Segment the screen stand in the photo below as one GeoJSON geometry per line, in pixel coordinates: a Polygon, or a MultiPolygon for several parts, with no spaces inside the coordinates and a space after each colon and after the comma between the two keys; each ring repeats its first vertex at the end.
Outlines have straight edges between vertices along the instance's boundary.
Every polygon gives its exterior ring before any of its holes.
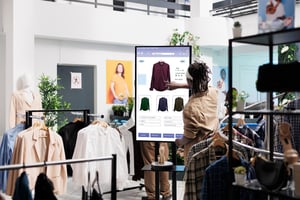
{"type": "MultiPolygon", "coordinates": [[[[176,165],[177,161],[176,154],[176,143],[174,142],[172,142],[171,145],[172,159],[173,167],[171,171],[172,173],[172,199],[175,200],[177,199],[177,188],[176,165]]],[[[161,171],[155,170],[155,196],[157,200],[159,200],[160,193],[159,182],[160,184],[159,177],[159,172],[161,171]]],[[[155,161],[159,161],[157,160],[157,156],[159,155],[159,152],[160,142],[155,142],[155,161]]]]}

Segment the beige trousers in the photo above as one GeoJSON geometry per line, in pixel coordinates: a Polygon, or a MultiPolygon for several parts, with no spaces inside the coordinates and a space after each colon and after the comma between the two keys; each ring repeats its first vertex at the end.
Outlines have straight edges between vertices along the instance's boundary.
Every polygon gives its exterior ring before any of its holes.
{"type": "MultiPolygon", "coordinates": [[[[155,142],[141,142],[141,154],[145,165],[150,164],[154,161],[155,161],[155,142]]],[[[144,171],[144,179],[145,187],[148,199],[155,199],[155,172],[151,171],[144,171]]],[[[164,196],[168,196],[172,193],[170,193],[169,172],[165,171],[167,172],[160,172],[159,176],[160,184],[160,194],[164,196]]],[[[167,161],[169,154],[168,144],[163,142],[160,142],[160,147],[164,146],[165,150],[165,157],[167,161]]]]}

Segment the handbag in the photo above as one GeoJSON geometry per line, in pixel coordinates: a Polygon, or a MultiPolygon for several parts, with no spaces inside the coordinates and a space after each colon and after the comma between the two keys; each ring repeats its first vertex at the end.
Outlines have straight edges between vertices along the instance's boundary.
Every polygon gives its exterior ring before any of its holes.
{"type": "Polygon", "coordinates": [[[294,91],[299,91],[300,89],[299,84],[300,86],[299,72],[300,74],[300,63],[298,62],[293,62],[291,63],[274,65],[276,64],[266,64],[259,66],[258,77],[256,84],[257,90],[261,92],[266,92],[275,91],[279,92],[294,91]]]}
{"type": "Polygon", "coordinates": [[[256,156],[255,162],[255,166],[254,166],[257,179],[263,188],[269,190],[274,191],[278,191],[282,188],[286,186],[288,177],[288,170],[286,165],[283,160],[270,161],[265,158],[261,156],[256,156]]]}
{"type": "Polygon", "coordinates": [[[92,184],[92,189],[91,200],[103,200],[102,193],[100,187],[99,178],[99,174],[97,170],[96,172],[96,176],[92,184]],[[96,187],[97,184],[97,189],[96,187]]]}

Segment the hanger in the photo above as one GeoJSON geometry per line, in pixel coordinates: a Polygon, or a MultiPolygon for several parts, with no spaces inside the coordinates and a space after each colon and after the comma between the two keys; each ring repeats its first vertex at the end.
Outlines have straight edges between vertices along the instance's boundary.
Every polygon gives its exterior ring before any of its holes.
{"type": "Polygon", "coordinates": [[[108,125],[106,122],[99,120],[95,120],[91,123],[94,125],[100,125],[105,128],[109,126],[108,125]]]}
{"type": "Polygon", "coordinates": [[[245,125],[246,124],[244,119],[243,118],[239,118],[236,125],[238,127],[242,126],[241,127],[245,125]]]}
{"type": "Polygon", "coordinates": [[[283,147],[283,151],[286,152],[288,150],[292,149],[291,136],[290,129],[291,131],[291,125],[287,122],[280,122],[278,123],[279,131],[279,135],[280,141],[283,147]]]}
{"type": "Polygon", "coordinates": [[[74,123],[79,122],[83,122],[83,119],[80,117],[75,117],[73,120],[74,123]]]}
{"type": "Polygon", "coordinates": [[[211,137],[212,140],[209,146],[209,147],[213,147],[215,151],[216,156],[217,158],[225,155],[227,151],[228,147],[227,149],[227,143],[226,145],[227,138],[223,138],[217,130],[211,137]]]}

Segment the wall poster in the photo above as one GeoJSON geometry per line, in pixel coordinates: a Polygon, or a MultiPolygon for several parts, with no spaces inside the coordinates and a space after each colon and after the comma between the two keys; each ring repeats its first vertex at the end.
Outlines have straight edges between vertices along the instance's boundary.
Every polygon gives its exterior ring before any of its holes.
{"type": "Polygon", "coordinates": [[[261,33],[274,31],[278,31],[287,29],[294,28],[295,14],[295,0],[259,0],[258,9],[258,32],[261,33]]]}
{"type": "Polygon", "coordinates": [[[133,86],[132,69],[132,61],[124,60],[107,60],[106,63],[106,103],[109,104],[126,104],[127,102],[128,97],[132,97],[133,96],[133,92],[132,90],[133,86]]]}

